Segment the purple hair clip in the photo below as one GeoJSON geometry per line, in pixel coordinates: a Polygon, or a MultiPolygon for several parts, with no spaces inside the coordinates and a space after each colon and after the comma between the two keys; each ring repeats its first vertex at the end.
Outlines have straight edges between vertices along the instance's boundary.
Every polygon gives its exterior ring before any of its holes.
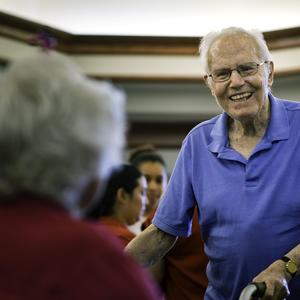
{"type": "Polygon", "coordinates": [[[46,33],[44,32],[38,32],[34,37],[30,39],[30,42],[31,44],[41,46],[41,48],[45,51],[53,50],[57,45],[57,40],[46,33]]]}

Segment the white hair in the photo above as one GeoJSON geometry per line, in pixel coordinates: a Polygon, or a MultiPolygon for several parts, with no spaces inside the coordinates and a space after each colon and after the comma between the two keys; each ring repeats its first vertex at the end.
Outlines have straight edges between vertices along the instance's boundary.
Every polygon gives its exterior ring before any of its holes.
{"type": "Polygon", "coordinates": [[[253,38],[256,43],[257,43],[259,51],[260,59],[268,61],[272,60],[270,52],[264,39],[263,35],[260,31],[256,30],[246,30],[242,28],[236,27],[230,27],[224,29],[220,31],[212,31],[202,38],[200,44],[199,48],[200,54],[200,60],[203,71],[207,74],[209,73],[208,59],[209,51],[213,43],[218,39],[224,36],[234,35],[239,33],[241,34],[245,34],[253,38]]]}
{"type": "Polygon", "coordinates": [[[1,79],[0,104],[0,193],[9,195],[25,191],[51,196],[61,201],[63,205],[71,209],[78,204],[68,200],[66,194],[76,192],[81,184],[91,178],[105,178],[113,167],[120,163],[124,140],[125,121],[124,116],[125,95],[107,82],[96,82],[82,75],[75,65],[64,56],[54,52],[40,52],[29,57],[16,61],[5,71],[1,79]]]}

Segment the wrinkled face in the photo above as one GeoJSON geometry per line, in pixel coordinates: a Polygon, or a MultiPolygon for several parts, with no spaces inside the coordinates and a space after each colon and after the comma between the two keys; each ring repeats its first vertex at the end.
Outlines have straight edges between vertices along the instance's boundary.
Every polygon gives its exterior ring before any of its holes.
{"type": "Polygon", "coordinates": [[[147,181],[147,195],[148,201],[146,209],[146,213],[148,213],[156,207],[163,193],[166,189],[167,183],[167,173],[165,167],[158,162],[154,162],[148,161],[150,162],[144,162],[140,164],[139,168],[140,172],[144,175],[147,181]]]}
{"type": "Polygon", "coordinates": [[[146,190],[147,192],[147,184],[146,180],[144,176],[143,176],[138,179],[138,184],[134,189],[131,194],[128,194],[127,209],[127,225],[131,225],[140,220],[140,219],[144,214],[147,201],[146,190]]]}
{"type": "MultiPolygon", "coordinates": [[[[215,82],[209,77],[206,78],[206,82],[220,107],[232,118],[239,121],[245,121],[251,119],[256,118],[262,110],[266,109],[266,105],[268,92],[268,87],[272,86],[273,78],[273,63],[267,63],[259,67],[256,74],[243,77],[235,70],[231,72],[231,76],[227,81],[221,82],[215,82]]],[[[213,43],[210,49],[208,59],[208,64],[210,72],[225,69],[234,69],[238,66],[250,62],[260,63],[263,61],[260,57],[257,44],[253,39],[247,35],[239,33],[233,35],[221,37],[213,43]]]]}

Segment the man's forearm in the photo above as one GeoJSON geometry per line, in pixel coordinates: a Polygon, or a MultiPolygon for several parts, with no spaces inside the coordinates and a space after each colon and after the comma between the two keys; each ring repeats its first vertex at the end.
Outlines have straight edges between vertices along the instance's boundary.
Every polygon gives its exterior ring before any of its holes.
{"type": "Polygon", "coordinates": [[[147,267],[151,266],[159,260],[172,248],[176,241],[177,237],[169,234],[159,229],[154,225],[152,224],[141,233],[135,238],[126,246],[125,251],[135,258],[142,266],[147,267]]]}

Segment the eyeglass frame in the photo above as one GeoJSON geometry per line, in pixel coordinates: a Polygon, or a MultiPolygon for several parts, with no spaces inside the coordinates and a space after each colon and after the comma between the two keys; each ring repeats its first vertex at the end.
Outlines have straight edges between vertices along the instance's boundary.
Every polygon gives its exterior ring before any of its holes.
{"type": "MultiPolygon", "coordinates": [[[[260,66],[264,65],[265,64],[271,62],[267,60],[260,63],[252,62],[250,62],[238,65],[237,67],[232,69],[228,68],[224,68],[223,70],[228,70],[229,71],[228,75],[229,74],[228,78],[227,78],[223,80],[214,80],[212,72],[211,74],[207,74],[206,77],[210,77],[213,81],[219,83],[219,82],[223,82],[228,81],[231,77],[233,71],[237,71],[240,76],[244,78],[245,77],[255,75],[258,71],[260,66]],[[240,73],[239,68],[240,66],[251,63],[252,63],[256,65],[256,68],[254,73],[248,75],[244,75],[244,76],[240,73]]],[[[218,70],[222,70],[223,69],[220,69],[218,70]]]]}

